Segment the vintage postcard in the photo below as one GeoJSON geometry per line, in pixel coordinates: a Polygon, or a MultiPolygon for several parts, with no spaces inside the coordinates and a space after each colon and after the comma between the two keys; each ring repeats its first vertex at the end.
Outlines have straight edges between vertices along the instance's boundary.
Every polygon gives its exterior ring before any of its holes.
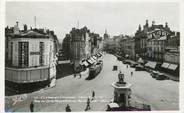
{"type": "Polygon", "coordinates": [[[139,111],[180,111],[179,91],[180,81],[180,2],[164,2],[154,1],[150,2],[142,1],[138,2],[118,1],[24,1],[5,1],[5,24],[4,28],[5,34],[5,42],[4,60],[5,64],[4,71],[5,95],[4,100],[5,112],[92,112],[139,111]]]}

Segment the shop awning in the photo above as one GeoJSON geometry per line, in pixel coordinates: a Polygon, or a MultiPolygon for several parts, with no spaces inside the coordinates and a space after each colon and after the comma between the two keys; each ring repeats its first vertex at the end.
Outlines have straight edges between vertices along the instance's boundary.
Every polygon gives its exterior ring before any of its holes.
{"type": "Polygon", "coordinates": [[[144,65],[153,69],[155,69],[157,63],[155,62],[153,62],[150,61],[144,65]]]}
{"type": "Polygon", "coordinates": [[[168,69],[166,68],[168,68],[170,64],[165,62],[164,62],[161,67],[164,68],[168,69]]]}
{"type": "Polygon", "coordinates": [[[92,56],[93,59],[97,60],[97,57],[96,56],[92,56]]]}
{"type": "Polygon", "coordinates": [[[141,58],[139,58],[138,63],[144,63],[143,59],[141,58]]]}
{"type": "Polygon", "coordinates": [[[89,64],[87,61],[83,61],[82,64],[86,66],[86,67],[90,65],[89,64]]]}
{"type": "Polygon", "coordinates": [[[168,69],[175,70],[177,70],[175,69],[179,66],[175,64],[170,64],[168,68],[168,69]]]}
{"type": "Polygon", "coordinates": [[[90,59],[86,60],[91,64],[95,63],[90,59]]]}
{"type": "Polygon", "coordinates": [[[90,58],[93,62],[97,62],[96,61],[93,57],[90,58]]]}

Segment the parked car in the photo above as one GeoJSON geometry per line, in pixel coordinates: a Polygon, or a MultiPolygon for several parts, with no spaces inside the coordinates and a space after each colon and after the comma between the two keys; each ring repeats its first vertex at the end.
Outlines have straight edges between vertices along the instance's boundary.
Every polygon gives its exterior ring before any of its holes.
{"type": "Polygon", "coordinates": [[[119,111],[119,105],[116,103],[109,103],[107,106],[106,112],[107,111],[119,111]]]}
{"type": "Polygon", "coordinates": [[[119,66],[115,65],[113,67],[113,71],[117,71],[118,67],[119,66]]]}
{"type": "Polygon", "coordinates": [[[135,71],[145,71],[145,70],[144,66],[143,66],[139,64],[135,66],[135,71]]]}
{"type": "Polygon", "coordinates": [[[157,78],[156,76],[156,80],[165,80],[170,78],[166,76],[165,77],[164,73],[158,73],[157,78]]]}
{"type": "Polygon", "coordinates": [[[130,66],[131,67],[135,68],[138,64],[136,63],[131,63],[130,66]]]}
{"type": "Polygon", "coordinates": [[[152,71],[151,74],[152,77],[155,78],[158,76],[159,72],[157,71],[152,71]]]}

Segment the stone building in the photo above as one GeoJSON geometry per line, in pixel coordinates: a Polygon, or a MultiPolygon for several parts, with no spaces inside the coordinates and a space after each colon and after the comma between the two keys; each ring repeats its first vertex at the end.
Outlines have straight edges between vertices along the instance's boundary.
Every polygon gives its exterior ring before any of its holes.
{"type": "Polygon", "coordinates": [[[168,35],[172,34],[172,33],[166,21],[165,26],[161,25],[162,24],[156,25],[154,20],[153,22],[152,20],[152,25],[150,26],[149,27],[148,20],[146,20],[146,24],[142,27],[144,28],[142,30],[140,24],[139,27],[136,33],[135,34],[135,52],[136,56],[141,57],[144,59],[151,59],[158,60],[162,61],[163,59],[164,49],[162,44],[164,44],[164,39],[165,41],[168,35]]]}
{"type": "Polygon", "coordinates": [[[90,58],[91,56],[96,54],[100,51],[102,50],[102,45],[103,47],[101,36],[100,38],[99,34],[94,33],[90,33],[90,30],[86,28],[88,27],[84,27],[80,29],[73,28],[70,32],[71,33],[67,34],[63,41],[63,49],[64,53],[69,60],[70,58],[70,60],[73,65],[75,71],[76,71],[78,67],[79,67],[83,60],[90,58]]]}
{"type": "Polygon", "coordinates": [[[17,21],[17,25],[14,26],[13,31],[14,32],[7,32],[8,27],[7,29],[6,27],[5,34],[7,40],[6,41],[6,45],[7,47],[5,51],[7,52],[6,55],[7,56],[5,62],[6,66],[5,71],[5,80],[10,82],[17,83],[31,83],[43,81],[51,81],[56,78],[56,61],[57,59],[56,54],[58,50],[58,46],[57,45],[58,41],[56,36],[53,31],[46,30],[48,31],[46,32],[45,33],[44,29],[33,29],[27,30],[27,26],[25,24],[24,29],[25,30],[19,30],[18,22],[17,21]]]}

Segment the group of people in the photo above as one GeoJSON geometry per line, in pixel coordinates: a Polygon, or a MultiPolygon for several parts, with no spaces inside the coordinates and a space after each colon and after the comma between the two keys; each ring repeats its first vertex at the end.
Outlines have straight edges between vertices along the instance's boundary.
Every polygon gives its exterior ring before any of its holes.
{"type": "Polygon", "coordinates": [[[78,77],[81,78],[81,73],[74,73],[74,78],[76,78],[76,76],[80,76],[78,77]]]}
{"type": "MultiPolygon", "coordinates": [[[[96,92],[92,91],[92,97],[91,102],[89,97],[87,100],[85,111],[87,111],[91,109],[91,108],[90,104],[93,99],[94,101],[95,95],[95,93],[96,92]]],[[[68,103],[65,109],[67,113],[68,112],[71,112],[71,109],[68,103]]]]}

